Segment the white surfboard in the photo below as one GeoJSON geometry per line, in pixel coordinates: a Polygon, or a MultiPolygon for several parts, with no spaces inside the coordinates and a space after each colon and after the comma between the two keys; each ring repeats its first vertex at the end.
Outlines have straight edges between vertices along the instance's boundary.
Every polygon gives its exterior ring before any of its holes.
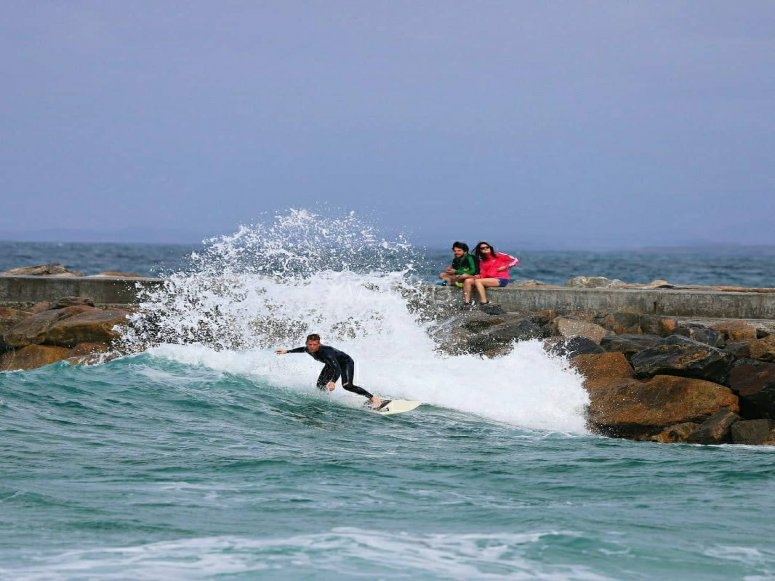
{"type": "Polygon", "coordinates": [[[413,410],[423,403],[421,401],[413,400],[392,399],[378,408],[373,408],[369,406],[366,406],[366,410],[383,415],[392,415],[407,412],[413,410]]]}

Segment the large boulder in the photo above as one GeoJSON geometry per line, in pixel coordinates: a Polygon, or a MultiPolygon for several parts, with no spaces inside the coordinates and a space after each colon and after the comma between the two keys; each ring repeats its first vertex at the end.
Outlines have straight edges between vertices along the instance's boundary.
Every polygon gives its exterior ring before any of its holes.
{"type": "Polygon", "coordinates": [[[680,325],[675,329],[673,334],[687,337],[698,342],[721,348],[725,347],[725,341],[724,334],[721,332],[697,323],[688,323],[680,325]]]}
{"type": "Polygon", "coordinates": [[[607,330],[601,326],[594,323],[581,320],[564,317],[559,317],[554,321],[561,336],[568,338],[578,336],[585,337],[599,344],[603,337],[609,334],[607,330]]]}
{"type": "Polygon", "coordinates": [[[633,366],[636,378],[645,378],[664,374],[698,378],[719,383],[725,383],[733,360],[731,355],[719,349],[682,336],[674,335],[661,340],[651,347],[637,353],[631,357],[630,361],[633,366]]]}
{"type": "Polygon", "coordinates": [[[769,336],[749,342],[750,358],[757,359],[764,361],[775,361],[775,335],[769,335],[769,336]]]}
{"type": "Polygon", "coordinates": [[[726,342],[734,342],[748,340],[754,340],[758,337],[756,327],[747,322],[740,320],[733,319],[718,322],[712,325],[711,328],[723,334],[726,342]]]}
{"type": "Polygon", "coordinates": [[[698,429],[689,435],[686,441],[690,443],[708,445],[713,445],[730,442],[731,438],[730,430],[734,423],[741,419],[738,415],[728,409],[721,409],[703,422],[698,429]]]}
{"type": "Polygon", "coordinates": [[[775,421],[770,419],[756,419],[752,420],[743,420],[735,422],[731,427],[731,440],[733,444],[756,445],[768,444],[771,445],[775,443],[775,421]]]}
{"type": "Polygon", "coordinates": [[[70,354],[70,350],[64,347],[37,345],[29,345],[17,350],[4,353],[0,355],[0,370],[5,371],[34,369],[40,367],[66,359],[70,354]]]}
{"type": "Polygon", "coordinates": [[[678,326],[676,319],[657,315],[643,314],[640,317],[640,332],[645,334],[658,335],[664,337],[673,334],[678,326]]]}
{"type": "Polygon", "coordinates": [[[564,338],[552,337],[543,343],[546,351],[553,355],[571,359],[583,354],[600,353],[604,352],[602,348],[593,340],[585,337],[575,336],[576,337],[564,338]]]}
{"type": "Polygon", "coordinates": [[[629,359],[635,354],[656,345],[663,338],[657,335],[639,334],[625,334],[623,335],[613,335],[602,338],[600,345],[605,351],[614,352],[621,352],[629,359]]]}
{"type": "Polygon", "coordinates": [[[600,317],[596,317],[594,322],[618,335],[627,334],[637,334],[641,333],[641,315],[636,313],[624,312],[613,312],[600,317]]]}
{"type": "Polygon", "coordinates": [[[41,344],[71,347],[79,343],[92,342],[96,343],[109,342],[118,337],[118,333],[113,327],[127,325],[128,311],[117,309],[101,309],[84,305],[48,310],[31,316],[19,322],[4,333],[3,338],[6,344],[14,348],[41,344]]]}
{"type": "Polygon", "coordinates": [[[623,379],[633,378],[633,369],[622,352],[604,352],[602,353],[589,353],[577,355],[571,359],[571,363],[585,378],[584,385],[587,390],[595,389],[616,383],[623,379]]]}
{"type": "Polygon", "coordinates": [[[742,359],[734,363],[729,375],[728,385],[737,393],[740,400],[741,415],[747,419],[767,418],[775,420],[775,363],[766,362],[750,359],[742,359]]]}
{"type": "Polygon", "coordinates": [[[3,335],[5,332],[19,323],[31,314],[28,312],[17,309],[4,307],[0,307],[0,352],[6,351],[12,347],[6,344],[3,339],[3,335]]]}
{"type": "Polygon", "coordinates": [[[648,380],[624,379],[619,382],[589,390],[588,421],[592,429],[605,435],[641,439],[650,438],[671,425],[689,422],[701,423],[721,409],[726,408],[736,414],[739,410],[738,399],[729,388],[705,380],[672,376],[658,375],[648,380]]]}

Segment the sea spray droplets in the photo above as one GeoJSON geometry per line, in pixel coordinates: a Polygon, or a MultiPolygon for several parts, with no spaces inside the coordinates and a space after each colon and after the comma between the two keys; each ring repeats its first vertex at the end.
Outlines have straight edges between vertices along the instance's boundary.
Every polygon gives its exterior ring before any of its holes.
{"type": "Polygon", "coordinates": [[[364,224],[354,213],[338,218],[324,217],[305,210],[290,210],[288,214],[276,217],[273,223],[241,226],[235,234],[210,240],[204,253],[193,258],[197,271],[214,273],[233,272],[241,274],[253,273],[285,279],[307,279],[323,271],[384,272],[403,272],[412,270],[412,247],[405,240],[388,241],[379,237],[371,226],[364,224]]]}
{"type": "Polygon", "coordinates": [[[210,240],[204,251],[191,255],[191,271],[172,274],[166,279],[161,288],[142,291],[141,312],[134,316],[124,339],[127,349],[134,352],[159,343],[200,343],[219,350],[267,347],[289,340],[297,341],[313,329],[335,339],[381,332],[386,315],[377,305],[385,300],[400,300],[399,288],[405,292],[412,286],[408,281],[414,262],[412,247],[403,240],[391,241],[380,238],[371,227],[363,223],[352,213],[342,218],[326,218],[305,210],[292,210],[286,215],[276,217],[273,223],[242,226],[234,234],[210,240]]]}

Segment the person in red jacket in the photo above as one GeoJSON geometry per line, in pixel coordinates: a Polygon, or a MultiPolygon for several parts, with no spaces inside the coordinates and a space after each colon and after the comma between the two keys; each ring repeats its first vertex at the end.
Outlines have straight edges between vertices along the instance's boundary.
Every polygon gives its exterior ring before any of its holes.
{"type": "Polygon", "coordinates": [[[483,241],[477,244],[474,254],[479,264],[479,273],[473,278],[464,281],[464,307],[470,307],[470,298],[472,286],[476,288],[481,304],[488,304],[485,287],[505,287],[509,281],[509,269],[519,264],[519,259],[502,252],[497,252],[492,245],[483,241]]]}

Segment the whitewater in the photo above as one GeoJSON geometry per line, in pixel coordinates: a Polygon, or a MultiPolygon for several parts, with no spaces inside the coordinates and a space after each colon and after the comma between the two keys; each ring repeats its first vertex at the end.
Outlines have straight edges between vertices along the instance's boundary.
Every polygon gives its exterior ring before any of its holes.
{"type": "Polygon", "coordinates": [[[0,577],[18,579],[159,579],[348,578],[527,579],[772,578],[775,572],[769,513],[775,504],[775,473],[772,448],[664,445],[607,439],[589,433],[585,426],[586,395],[580,378],[564,359],[548,355],[539,341],[518,343],[502,358],[444,354],[435,339],[443,322],[433,317],[417,275],[423,259],[407,240],[386,238],[354,214],[327,218],[305,210],[293,210],[211,241],[191,256],[187,268],[167,274],[163,287],[148,291],[117,348],[120,356],[86,367],[60,363],[32,371],[0,373],[0,577]],[[305,354],[275,355],[274,349],[300,346],[311,332],[356,360],[356,383],[383,396],[422,400],[424,405],[404,415],[383,417],[363,411],[361,399],[338,388],[328,395],[313,387],[321,365],[305,354]]]}

